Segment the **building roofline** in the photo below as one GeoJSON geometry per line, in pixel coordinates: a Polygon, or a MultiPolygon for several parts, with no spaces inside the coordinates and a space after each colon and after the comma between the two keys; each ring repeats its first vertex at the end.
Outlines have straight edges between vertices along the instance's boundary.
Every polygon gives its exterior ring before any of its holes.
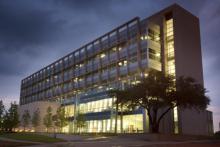
{"type": "MultiPolygon", "coordinates": [[[[41,68],[41,69],[33,73],[28,76],[27,76],[20,81],[22,81],[29,78],[33,75],[39,72],[44,69],[45,69],[49,67],[55,63],[58,62],[63,59],[71,55],[72,54],[73,54],[83,48],[93,43],[106,36],[107,36],[115,31],[116,31],[120,28],[136,20],[140,20],[140,18],[138,17],[134,17],[134,18],[126,22],[121,25],[120,25],[112,30],[99,37],[98,37],[92,41],[91,41],[80,47],[71,52],[64,56],[56,60],[50,64],[41,68]]],[[[175,3],[171,5],[167,7],[166,7],[158,12],[157,12],[152,15],[141,20],[141,21],[143,20],[147,20],[160,14],[160,13],[164,13],[170,9],[171,10],[176,8],[181,9],[191,15],[198,19],[198,17],[194,15],[190,12],[179,5],[179,4],[175,3]]]]}

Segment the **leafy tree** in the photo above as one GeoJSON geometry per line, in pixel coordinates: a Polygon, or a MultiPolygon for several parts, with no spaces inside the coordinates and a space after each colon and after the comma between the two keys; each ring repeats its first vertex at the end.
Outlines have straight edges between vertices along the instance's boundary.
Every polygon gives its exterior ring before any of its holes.
{"type": "Polygon", "coordinates": [[[144,108],[147,110],[147,114],[149,118],[150,131],[154,133],[159,133],[159,125],[163,117],[171,110],[176,107],[188,108],[192,108],[200,110],[204,110],[210,102],[209,98],[205,95],[206,91],[201,84],[197,84],[195,80],[189,77],[181,77],[177,78],[175,83],[175,78],[172,76],[166,75],[161,72],[157,71],[150,71],[147,77],[140,83],[126,90],[127,94],[127,99],[118,97],[127,103],[128,107],[133,107],[139,106],[144,108]]]}
{"type": "Polygon", "coordinates": [[[86,126],[86,122],[84,114],[79,113],[76,118],[76,127],[79,129],[79,133],[81,133],[81,129],[85,127],[86,126]]]}
{"type": "Polygon", "coordinates": [[[10,115],[8,111],[5,111],[5,113],[3,117],[3,130],[6,131],[12,131],[11,122],[11,120],[10,115]]]}
{"type": "Polygon", "coordinates": [[[56,116],[55,114],[53,117],[53,119],[55,126],[59,127],[61,133],[63,127],[67,126],[68,124],[68,120],[65,116],[65,111],[64,107],[59,107],[57,110],[56,116]]]}
{"type": "MultiPolygon", "coordinates": [[[[116,107],[116,115],[115,120],[119,119],[118,118],[118,114],[120,109],[120,118],[121,122],[120,125],[121,123],[120,127],[121,133],[123,132],[123,111],[125,110],[122,108],[128,104],[128,100],[127,98],[131,97],[127,94],[130,94],[126,91],[128,90],[111,90],[108,92],[109,96],[114,97],[115,95],[116,99],[115,103],[116,107]]],[[[117,122],[116,120],[115,127],[115,133],[117,133],[117,122]]]]}
{"type": "Polygon", "coordinates": [[[3,130],[3,120],[4,116],[5,108],[3,104],[2,100],[0,100],[0,131],[3,130]]]}
{"type": "Polygon", "coordinates": [[[33,114],[31,122],[32,122],[32,125],[35,129],[36,131],[36,126],[37,128],[40,124],[40,114],[39,107],[33,114]]]}
{"type": "Polygon", "coordinates": [[[3,125],[5,130],[8,131],[12,132],[13,128],[17,127],[19,123],[19,118],[17,108],[18,110],[18,105],[14,102],[15,103],[11,103],[11,105],[9,109],[5,113],[3,121],[3,125]]]}
{"type": "Polygon", "coordinates": [[[53,123],[52,125],[52,108],[49,106],[47,109],[47,114],[45,115],[43,119],[43,123],[45,126],[47,130],[48,133],[48,130],[51,126],[52,128],[53,123]]]}
{"type": "Polygon", "coordinates": [[[29,111],[27,110],[25,110],[22,116],[23,124],[24,130],[25,132],[26,127],[29,126],[30,121],[31,117],[29,111]]]}

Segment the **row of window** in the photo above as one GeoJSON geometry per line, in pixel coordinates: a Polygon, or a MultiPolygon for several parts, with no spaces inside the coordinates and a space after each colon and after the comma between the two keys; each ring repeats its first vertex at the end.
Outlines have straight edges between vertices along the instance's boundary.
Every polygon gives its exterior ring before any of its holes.
{"type": "MultiPolygon", "coordinates": [[[[61,95],[69,92],[73,90],[78,90],[89,86],[94,87],[98,84],[116,80],[117,75],[121,77],[137,72],[137,69],[142,68],[143,70],[148,67],[147,57],[152,60],[156,61],[160,64],[161,56],[159,51],[151,48],[147,49],[147,41],[142,39],[141,44],[141,58],[138,58],[137,47],[137,43],[133,43],[126,47],[122,48],[118,48],[114,47],[107,52],[104,52],[95,57],[85,61],[84,63],[76,64],[74,68],[66,70],[59,74],[51,75],[43,80],[26,88],[22,86],[21,94],[21,98],[25,99],[24,102],[26,102],[28,98],[32,100],[39,100],[52,97],[61,95]],[[108,65],[112,62],[115,61],[115,64],[108,65]],[[120,59],[116,62],[116,61],[119,55],[120,59]],[[117,54],[117,50],[119,51],[117,54]],[[100,69],[96,71],[96,69],[100,69]],[[140,61],[137,60],[140,59],[140,61]]],[[[59,67],[59,64],[55,65],[59,67]]]]}
{"type": "MultiPolygon", "coordinates": [[[[96,132],[113,132],[115,128],[115,125],[116,123],[114,118],[110,119],[98,120],[92,120],[86,121],[86,123],[85,127],[81,128],[80,132],[91,132],[89,133],[96,132]]],[[[122,132],[130,133],[134,133],[134,132],[138,133],[143,132],[143,115],[141,114],[137,114],[135,115],[124,115],[123,118],[122,124],[123,128],[122,132]]],[[[121,130],[121,122],[120,117],[117,121],[117,131],[120,132],[121,130]]],[[[65,130],[68,131],[68,129],[65,130]]]]}
{"type": "Polygon", "coordinates": [[[63,68],[63,65],[65,68],[71,65],[73,65],[73,63],[77,63],[82,61],[89,57],[94,55],[98,53],[103,49],[112,47],[112,46],[117,44],[120,42],[125,41],[129,39],[135,38],[137,36],[138,30],[137,24],[137,20],[134,20],[135,24],[134,25],[132,21],[131,24],[132,24],[130,27],[130,24],[124,26],[118,29],[118,34],[116,33],[117,31],[115,31],[108,35],[103,37],[100,39],[87,45],[87,46],[80,49],[70,54],[62,59],[36,73],[29,77],[23,80],[22,83],[24,84],[31,80],[36,78],[41,77],[46,74],[46,75],[50,75],[53,71],[57,72],[63,68]],[[129,33],[128,31],[129,29],[129,33]]]}
{"type": "MultiPolygon", "coordinates": [[[[124,76],[130,73],[134,72],[139,68],[136,55],[135,53],[132,57],[131,55],[129,60],[122,60],[116,64],[113,65],[103,69],[101,71],[91,74],[90,74],[85,77],[79,77],[82,72],[82,67],[85,65],[79,65],[79,68],[77,68],[73,70],[68,70],[63,73],[61,73],[50,78],[45,79],[45,80],[27,88],[22,88],[21,95],[24,96],[33,93],[35,93],[62,83],[69,80],[74,80],[74,86],[72,87],[79,88],[85,86],[86,84],[88,85],[100,82],[100,79],[104,80],[115,79],[117,74],[117,66],[119,70],[119,76],[124,76]],[[77,77],[73,79],[72,79],[73,77],[77,77]]],[[[146,68],[147,66],[147,59],[146,61],[147,56],[147,52],[146,48],[144,48],[140,51],[142,51],[141,58],[142,58],[141,63],[142,68],[146,68]]],[[[151,55],[150,58],[152,58],[151,55]]],[[[152,54],[151,52],[150,55],[152,54]]]]}
{"type": "MultiPolygon", "coordinates": [[[[30,81],[37,81],[42,78],[46,76],[48,76],[52,74],[60,71],[64,68],[66,68],[74,64],[72,63],[76,63],[76,60],[79,59],[83,61],[84,60],[86,60],[86,57],[83,57],[91,51],[93,54],[95,49],[95,48],[97,45],[97,43],[96,43],[92,46],[88,46],[87,51],[88,53],[85,53],[85,49],[81,49],[80,51],[74,53],[74,55],[71,54],[63,59],[45,68],[39,72],[34,74],[30,77],[22,81],[22,84],[30,83],[30,81]]],[[[159,34],[154,31],[150,29],[148,29],[148,35],[144,35],[140,38],[143,40],[144,39],[149,39],[158,42],[160,41],[160,37],[159,34]]],[[[128,52],[129,54],[133,54],[136,50],[132,50],[132,48],[137,48],[135,47],[136,43],[135,45],[131,45],[129,49],[128,47],[128,52]]],[[[116,53],[108,56],[110,62],[114,61],[116,58],[116,53]]],[[[137,28],[136,26],[132,28],[134,29],[130,29],[132,35],[132,32],[135,32],[133,37],[131,38],[135,37],[135,35],[137,35],[137,28]]],[[[121,57],[125,56],[126,52],[122,52],[124,51],[120,52],[119,51],[119,57],[121,57]]],[[[116,51],[116,47],[114,47],[109,51],[116,51]]],[[[100,54],[101,58],[105,57],[105,54],[100,54]]],[[[107,60],[103,60],[103,63],[108,62],[107,60]]],[[[120,51],[121,47],[119,47],[118,50],[120,51]]]]}
{"type": "MultiPolygon", "coordinates": [[[[134,43],[125,48],[126,47],[121,48],[118,48],[119,52],[119,57],[117,56],[116,47],[112,48],[109,52],[102,53],[93,58],[84,60],[84,62],[77,64],[73,67],[73,70],[67,70],[65,71],[69,73],[64,73],[66,77],[71,74],[76,76],[80,76],[84,74],[87,74],[99,69],[100,68],[104,68],[111,65],[111,64],[115,64],[120,60],[122,60],[127,57],[137,55],[137,43],[134,43]]],[[[41,76],[34,78],[27,83],[25,85],[23,82],[22,87],[29,86],[41,80],[45,80],[43,79],[50,80],[52,74],[53,76],[56,72],[53,71],[55,70],[49,70],[49,72],[44,73],[43,72],[41,76]]],[[[61,71],[62,67],[60,64],[56,64],[58,65],[54,67],[58,67],[61,71]]],[[[53,77],[57,80],[62,79],[61,77],[57,77],[56,75],[53,77]]],[[[146,48],[146,46],[143,46],[143,48],[146,48]]]]}
{"type": "MultiPolygon", "coordinates": [[[[77,92],[77,97],[81,97],[98,93],[113,89],[118,89],[122,88],[122,84],[124,88],[129,87],[129,85],[133,85],[138,83],[140,82],[142,77],[146,75],[144,74],[140,74],[142,75],[137,74],[130,77],[125,77],[125,78],[120,80],[120,81],[107,82],[106,84],[102,83],[102,85],[99,85],[95,84],[88,88],[84,88],[80,90],[74,89],[75,92],[77,92]]],[[[45,100],[52,97],[59,96],[67,95],[69,91],[70,92],[73,92],[73,88],[66,89],[62,89],[65,88],[61,86],[57,86],[38,93],[27,95],[29,96],[21,96],[21,103],[23,104],[28,103],[33,101],[44,100],[45,100]]],[[[68,97],[64,97],[61,99],[60,100],[64,100],[64,104],[65,102],[66,99],[66,102],[70,99],[68,98],[75,99],[76,96],[70,96],[68,97]]],[[[66,86],[71,87],[72,83],[73,82],[69,82],[66,86]]],[[[63,103],[62,101],[61,102],[63,103]]]]}
{"type": "Polygon", "coordinates": [[[113,109],[112,108],[113,100],[112,98],[107,98],[109,99],[104,99],[96,101],[89,102],[80,104],[79,108],[79,112],[81,113],[85,113],[98,112],[109,110],[113,109]]]}

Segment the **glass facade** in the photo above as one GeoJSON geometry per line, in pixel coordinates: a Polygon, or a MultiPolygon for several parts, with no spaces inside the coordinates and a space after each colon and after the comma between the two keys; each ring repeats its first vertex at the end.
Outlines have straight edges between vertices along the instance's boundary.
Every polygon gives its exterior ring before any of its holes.
{"type": "MultiPolygon", "coordinates": [[[[63,128],[63,132],[80,131],[75,128],[75,117],[80,113],[85,115],[86,122],[86,126],[80,130],[83,132],[114,132],[117,123],[117,132],[143,132],[145,126],[149,127],[149,123],[143,120],[147,118],[141,107],[134,111],[136,112],[130,112],[123,115],[123,119],[121,121],[120,116],[116,117],[115,102],[114,104],[115,98],[109,97],[108,92],[109,90],[126,88],[141,82],[142,78],[147,77],[149,69],[162,70],[161,53],[161,28],[157,24],[148,25],[147,20],[139,21],[139,17],[132,20],[82,47],[37,72],[22,80],[21,87],[20,103],[21,105],[30,103],[36,101],[55,101],[60,102],[65,109],[67,117],[71,120],[68,126],[63,128]]],[[[173,55],[174,57],[173,36],[173,24],[172,20],[166,21],[167,31],[167,44],[169,60],[168,65],[168,72],[171,74],[175,72],[174,64],[173,55]]]]}
{"type": "MultiPolygon", "coordinates": [[[[167,52],[167,74],[171,75],[176,76],[175,67],[175,60],[174,43],[174,31],[173,22],[173,18],[168,18],[170,19],[166,20],[166,36],[167,52]]],[[[173,114],[174,128],[174,133],[179,133],[178,120],[178,109],[176,106],[173,110],[173,114]]]]}
{"type": "Polygon", "coordinates": [[[104,111],[111,110],[113,105],[113,100],[112,98],[108,98],[108,99],[97,100],[84,103],[81,103],[79,106],[79,112],[83,114],[85,113],[100,112],[104,111]]]}
{"type": "Polygon", "coordinates": [[[167,73],[171,75],[175,76],[175,66],[174,51],[174,38],[173,23],[173,19],[170,19],[166,21],[166,39],[167,43],[166,41],[167,45],[167,73]]]}

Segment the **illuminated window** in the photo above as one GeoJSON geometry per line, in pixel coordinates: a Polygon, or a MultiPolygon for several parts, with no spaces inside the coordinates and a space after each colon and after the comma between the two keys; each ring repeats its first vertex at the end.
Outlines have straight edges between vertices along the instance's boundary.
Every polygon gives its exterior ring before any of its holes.
{"type": "Polygon", "coordinates": [[[118,48],[114,47],[113,46],[112,51],[116,51],[117,49],[118,48]]]}
{"type": "Polygon", "coordinates": [[[174,132],[175,134],[179,133],[178,126],[178,110],[176,106],[173,111],[174,113],[173,112],[174,116],[174,132]]]}
{"type": "MultiPolygon", "coordinates": [[[[173,19],[170,19],[166,21],[166,36],[167,52],[167,72],[170,76],[171,75],[175,76],[175,57],[174,59],[175,54],[174,43],[174,38],[173,23],[173,19]]],[[[178,111],[176,106],[173,110],[174,126],[174,133],[179,133],[178,126],[178,111]]]]}
{"type": "Polygon", "coordinates": [[[103,52],[100,56],[102,58],[104,58],[106,56],[103,52]]]}
{"type": "Polygon", "coordinates": [[[70,117],[74,116],[74,105],[66,105],[68,106],[64,106],[65,114],[66,117],[70,117]]]}
{"type": "Polygon", "coordinates": [[[123,131],[130,133],[139,132],[143,131],[143,116],[142,114],[138,114],[136,115],[127,115],[123,116],[123,131]]]}
{"type": "Polygon", "coordinates": [[[121,66],[123,65],[122,62],[119,62],[118,65],[121,66]]]}
{"type": "Polygon", "coordinates": [[[80,113],[86,113],[99,112],[103,111],[108,110],[112,107],[112,98],[107,98],[109,99],[104,99],[96,101],[89,102],[80,104],[80,113]]]}
{"type": "Polygon", "coordinates": [[[119,62],[118,65],[121,66],[127,66],[127,60],[126,60],[119,62]]]}
{"type": "Polygon", "coordinates": [[[170,19],[166,21],[166,32],[167,48],[167,73],[171,75],[174,75],[175,77],[175,66],[174,51],[174,45],[173,34],[174,36],[173,29],[173,19],[170,19]]]}

